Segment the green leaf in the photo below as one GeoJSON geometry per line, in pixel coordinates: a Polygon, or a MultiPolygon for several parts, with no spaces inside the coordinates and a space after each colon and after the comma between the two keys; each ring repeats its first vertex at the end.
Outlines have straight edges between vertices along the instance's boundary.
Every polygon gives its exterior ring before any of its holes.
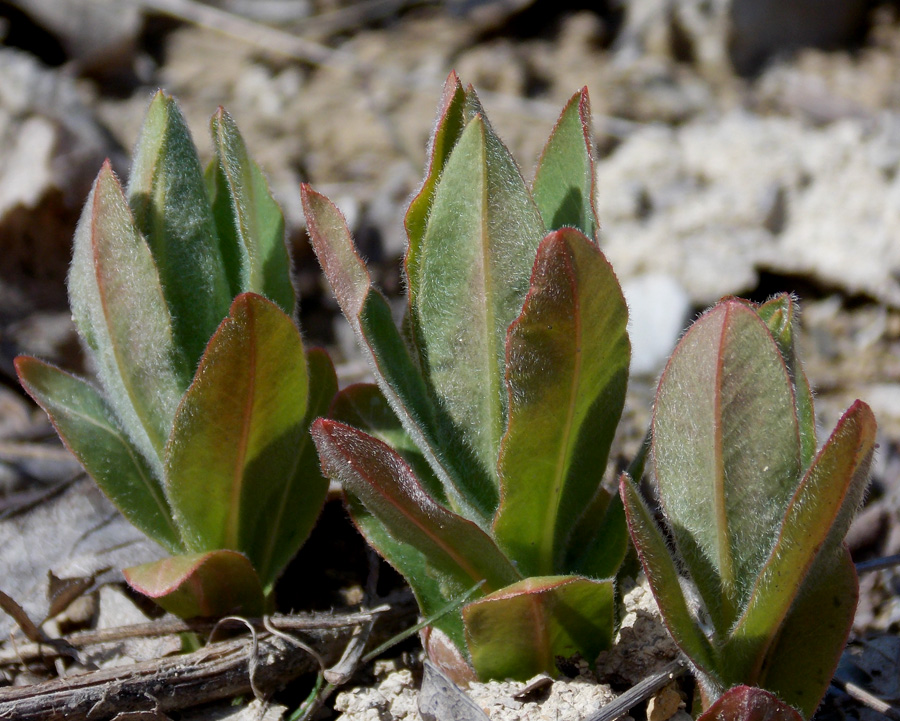
{"type": "Polygon", "coordinates": [[[301,191],[310,237],[316,254],[344,315],[357,335],[362,349],[374,365],[375,379],[403,426],[421,450],[444,486],[446,495],[456,509],[463,510],[485,529],[496,506],[497,494],[486,474],[468,459],[470,455],[444,419],[440,419],[432,394],[393,321],[389,303],[371,284],[369,274],[359,256],[342,215],[329,200],[304,184],[301,191]]]}
{"type": "Polygon", "coordinates": [[[148,241],[172,315],[177,346],[185,353],[189,363],[185,387],[207,342],[226,313],[232,297],[215,227],[211,206],[198,156],[185,121],[172,98],[158,91],[148,111],[135,152],[127,194],[137,225],[148,241]]]}
{"type": "Polygon", "coordinates": [[[418,279],[419,253],[434,200],[435,190],[451,152],[458,141],[466,122],[465,111],[466,95],[455,72],[451,72],[444,85],[439,105],[437,120],[428,147],[428,167],[421,186],[409,205],[405,218],[405,224],[408,240],[408,245],[404,264],[407,280],[407,287],[411,310],[418,292],[418,279]]]}
{"type": "Polygon", "coordinates": [[[309,429],[315,419],[326,415],[338,388],[338,382],[332,362],[326,352],[320,349],[311,349],[307,354],[307,367],[309,391],[305,415],[300,425],[303,430],[296,449],[297,461],[294,476],[280,488],[272,488],[270,500],[260,498],[255,504],[256,518],[250,518],[248,508],[248,528],[254,529],[255,540],[248,547],[260,549],[253,554],[255,565],[267,594],[271,591],[278,576],[309,536],[324,504],[328,490],[328,482],[321,473],[316,450],[309,429]]]}
{"type": "MultiPolygon", "coordinates": [[[[369,512],[360,500],[352,495],[348,495],[348,506],[352,519],[368,543],[394,568],[403,575],[411,587],[422,614],[427,617],[436,613],[453,598],[463,592],[455,578],[443,576],[433,570],[425,554],[414,545],[398,540],[391,535],[383,523],[369,512]]],[[[444,632],[463,656],[467,654],[461,613],[457,611],[440,617],[432,625],[444,632]]]]}
{"type": "Polygon", "coordinates": [[[761,668],[759,685],[774,692],[783,700],[800,710],[805,718],[811,718],[829,687],[852,625],[858,601],[858,583],[854,564],[846,548],[841,548],[836,556],[820,557],[810,572],[761,668]]]}
{"type": "Polygon", "coordinates": [[[467,126],[449,158],[436,191],[419,262],[419,300],[415,308],[422,341],[423,363],[429,380],[464,444],[473,450],[484,472],[499,487],[495,474],[500,443],[506,424],[507,397],[502,386],[505,372],[505,340],[508,327],[517,316],[524,301],[536,250],[544,235],[541,217],[510,154],[481,117],[475,117],[467,126]]]}
{"type": "Polygon", "coordinates": [[[622,474],[620,481],[620,493],[624,506],[631,537],[659,608],[662,617],[674,641],[699,669],[706,674],[714,674],[717,667],[717,655],[709,640],[699,628],[689,608],[682,590],[678,572],[665,539],[657,526],[652,514],[632,481],[626,474],[622,474]]]}
{"type": "Polygon", "coordinates": [[[336,396],[328,414],[329,418],[357,428],[389,446],[407,462],[429,495],[443,505],[447,505],[443,487],[418,447],[397,418],[378,387],[373,384],[356,384],[347,387],[336,396]]]}
{"type": "Polygon", "coordinates": [[[441,578],[453,583],[455,591],[465,590],[485,579],[484,592],[490,592],[519,580],[521,576],[488,536],[477,525],[439,505],[429,496],[404,460],[385,444],[347,425],[319,418],[313,425],[312,433],[325,474],[361,500],[368,510],[384,524],[393,538],[413,546],[421,551],[441,578]]]}
{"type": "Polygon", "coordinates": [[[499,466],[502,500],[493,528],[498,541],[526,575],[549,575],[561,569],[569,549],[568,540],[584,510],[595,496],[606,467],[609,450],[624,403],[631,349],[626,332],[627,308],[613,270],[595,245],[577,230],[567,229],[550,233],[540,245],[522,315],[510,326],[507,341],[507,384],[509,396],[509,423],[501,448],[499,466]]]}
{"type": "Polygon", "coordinates": [[[629,550],[629,538],[623,504],[618,494],[613,495],[602,486],[587,506],[573,531],[568,544],[568,554],[562,567],[567,572],[599,579],[615,576],[622,571],[621,567],[629,550]]]}
{"type": "Polygon", "coordinates": [[[22,386],[48,415],[63,441],[103,491],[132,524],[172,552],[182,551],[183,547],[160,483],[143,457],[132,445],[105,399],[89,383],[34,358],[19,356],[14,363],[22,386]]]}
{"type": "Polygon", "coordinates": [[[706,603],[717,634],[724,636],[735,622],[770,551],[772,534],[795,488],[800,473],[799,432],[792,384],[780,353],[765,324],[753,310],[740,301],[728,300],[717,305],[690,328],[672,355],[660,382],[653,421],[653,454],[660,495],[679,552],[706,603]]]}
{"type": "MultiPolygon", "coordinates": [[[[236,297],[229,315],[221,324],[209,344],[193,382],[178,409],[166,457],[166,491],[189,550],[198,552],[225,548],[246,552],[253,564],[267,556],[266,540],[278,500],[283,497],[284,489],[296,480],[301,442],[306,430],[303,423],[307,407],[307,373],[299,331],[288,316],[270,301],[251,293],[236,297]]],[[[321,491],[313,490],[312,496],[321,498],[321,491]]]]}
{"type": "Polygon", "coordinates": [[[795,342],[799,311],[797,302],[791,295],[782,294],[759,306],[756,311],[764,321],[775,339],[794,385],[800,433],[801,449],[801,464],[804,471],[811,465],[817,450],[816,424],[812,392],[800,361],[795,342]]]}
{"type": "Polygon", "coordinates": [[[243,554],[227,550],[218,550],[205,553],[175,556],[123,570],[126,580],[133,589],[152,599],[167,611],[183,618],[206,617],[220,617],[237,614],[254,617],[262,616],[266,609],[260,581],[249,560],[243,554]]]}
{"type": "Polygon", "coordinates": [[[467,640],[474,668],[482,680],[511,678],[517,680],[526,680],[541,672],[556,674],[556,657],[568,658],[578,653],[589,662],[610,645],[614,623],[614,590],[612,580],[598,581],[572,576],[548,576],[528,578],[466,605],[462,611],[467,640]]]}
{"type": "Polygon", "coordinates": [[[790,500],[782,520],[771,527],[778,529],[774,546],[757,578],[745,610],[728,640],[729,656],[741,674],[746,667],[756,674],[799,592],[818,555],[832,556],[837,552],[864,494],[875,445],[876,424],[870,408],[858,400],[844,415],[790,500]]]}
{"type": "Polygon", "coordinates": [[[589,238],[595,239],[599,224],[594,207],[594,178],[592,148],[590,104],[587,89],[583,89],[569,100],[555,126],[540,158],[532,186],[532,192],[548,231],[568,226],[579,229],[589,238]]]}
{"type": "Polygon", "coordinates": [[[142,453],[157,477],[162,477],[162,456],[177,404],[181,396],[186,365],[174,344],[171,319],[155,264],[145,241],[136,228],[122,190],[109,165],[105,162],[96,180],[76,229],[72,264],[68,276],[70,302],[76,327],[93,352],[100,380],[112,407],[131,441],[142,453]]]}
{"type": "Polygon", "coordinates": [[[698,721],[803,721],[803,717],[793,708],[789,706],[769,692],[759,688],[744,686],[737,686],[730,689],[717,700],[711,707],[698,717],[698,721]]]}
{"type": "Polygon", "coordinates": [[[277,304],[287,314],[293,316],[297,299],[290,275],[290,259],[285,241],[285,225],[281,210],[270,193],[268,184],[259,167],[250,157],[235,122],[229,114],[220,108],[211,120],[211,131],[217,158],[209,165],[206,174],[216,227],[227,272],[232,296],[249,291],[263,295],[277,304]]]}

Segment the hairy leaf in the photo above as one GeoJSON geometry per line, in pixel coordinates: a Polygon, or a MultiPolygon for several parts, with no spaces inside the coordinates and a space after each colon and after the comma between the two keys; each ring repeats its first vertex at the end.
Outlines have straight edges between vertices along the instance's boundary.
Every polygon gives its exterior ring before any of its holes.
{"type": "Polygon", "coordinates": [[[726,635],[749,597],[753,581],[771,550],[771,529],[777,526],[800,473],[799,432],[792,385],[780,352],[765,324],[751,308],[736,300],[723,301],[697,321],[680,341],[660,381],[653,422],[653,458],[662,502],[680,554],[706,602],[717,633],[726,635]]]}
{"type": "Polygon", "coordinates": [[[759,673],[759,685],[776,693],[780,698],[801,711],[805,718],[812,718],[832,679],[853,622],[858,600],[858,584],[855,567],[846,548],[841,548],[835,557],[831,555],[817,559],[765,659],[759,673]]]}
{"type": "Polygon", "coordinates": [[[743,660],[756,672],[802,587],[803,582],[819,555],[834,556],[863,497],[875,444],[875,419],[867,405],[858,400],[844,415],[797,489],[780,523],[774,526],[778,531],[774,547],[755,581],[747,607],[729,640],[730,656],[736,664],[743,660]]]}
{"type": "Polygon", "coordinates": [[[775,339],[794,385],[800,433],[801,449],[801,466],[804,471],[811,465],[817,450],[816,424],[812,392],[800,361],[795,342],[799,310],[796,300],[790,295],[784,294],[774,298],[758,307],[757,312],[764,321],[775,339]]]}
{"type": "Polygon", "coordinates": [[[111,406],[131,441],[142,453],[157,477],[162,477],[162,454],[182,390],[185,364],[174,343],[171,319],[155,264],[145,241],[136,228],[122,190],[109,165],[105,163],[96,180],[76,229],[73,256],[68,278],[70,302],[76,327],[93,352],[100,379],[111,406]]]}
{"type": "Polygon", "coordinates": [[[236,614],[247,616],[261,616],[265,611],[264,599],[259,579],[250,562],[243,554],[228,550],[218,550],[205,553],[173,556],[162,560],[124,569],[124,575],[129,585],[140,593],[151,598],[164,609],[182,618],[205,617],[220,617],[236,614]]]}
{"type": "Polygon", "coordinates": [[[482,680],[507,678],[525,680],[541,672],[556,673],[556,657],[567,658],[579,653],[584,659],[593,659],[611,643],[614,619],[614,596],[613,581],[596,581],[573,576],[530,577],[463,607],[463,617],[468,645],[476,672],[482,680]]]}
{"type": "Polygon", "coordinates": [[[629,530],[643,568],[659,607],[661,615],[673,639],[696,666],[709,675],[715,673],[717,656],[709,640],[699,628],[682,591],[678,570],[664,538],[639,492],[627,474],[622,474],[620,481],[620,494],[624,505],[629,530]]]}
{"type": "MultiPolygon", "coordinates": [[[[274,505],[295,479],[299,462],[298,450],[306,430],[302,423],[306,414],[308,381],[300,334],[290,318],[271,302],[251,293],[237,296],[228,315],[210,341],[195,378],[178,409],[166,459],[166,490],[188,548],[194,552],[226,548],[245,551],[253,563],[266,556],[265,542],[258,534],[277,509],[274,505]]],[[[307,479],[320,486],[322,480],[307,479]]],[[[320,489],[311,495],[321,498],[320,489]]]]}
{"type": "Polygon", "coordinates": [[[217,157],[208,167],[206,176],[218,235],[233,297],[248,290],[262,295],[277,303],[286,314],[293,316],[297,297],[290,278],[290,260],[285,240],[284,219],[280,208],[271,195],[266,180],[257,164],[250,158],[243,140],[231,116],[220,107],[211,120],[211,130],[217,157]]]}
{"type": "Polygon", "coordinates": [[[589,239],[595,239],[599,224],[594,207],[594,179],[591,130],[591,113],[587,87],[573,96],[565,107],[541,155],[532,186],[532,192],[548,231],[569,227],[580,229],[589,239]]]}
{"type": "Polygon", "coordinates": [[[521,576],[488,536],[476,524],[442,507],[429,496],[404,460],[388,446],[360,431],[340,423],[319,418],[313,426],[312,433],[325,474],[331,479],[339,481],[346,490],[359,498],[372,514],[376,516],[396,540],[411,544],[423,553],[437,573],[455,584],[455,588],[465,590],[482,580],[486,582],[483,591],[488,593],[519,580],[521,576]]]}
{"type": "Polygon", "coordinates": [[[540,215],[511,156],[480,116],[469,122],[447,162],[437,190],[422,247],[417,281],[420,292],[415,311],[424,345],[422,366],[459,436],[472,449],[486,475],[495,477],[500,441],[506,425],[506,394],[503,388],[506,331],[524,302],[536,250],[544,234],[540,215]]]}
{"type": "Polygon", "coordinates": [[[316,254],[341,308],[357,335],[362,348],[374,365],[376,381],[392,408],[443,484],[447,496],[456,509],[464,510],[486,528],[496,505],[496,493],[485,472],[471,462],[459,439],[439,416],[432,394],[393,321],[390,307],[385,298],[372,286],[368,272],[357,253],[345,221],[336,207],[325,197],[304,185],[301,190],[310,236],[316,254]]]}
{"type": "Polygon", "coordinates": [[[136,149],[127,194],[137,225],[148,241],[172,315],[176,342],[187,356],[189,373],[192,374],[207,342],[228,310],[231,295],[201,166],[187,126],[173,99],[159,91],[151,102],[136,149]]]}
{"type": "Polygon", "coordinates": [[[159,481],[146,461],[131,443],[105,399],[88,383],[37,359],[22,356],[16,359],[15,366],[22,385],[48,415],[63,441],[103,491],[131,523],[172,552],[184,551],[181,540],[159,481]]]}
{"type": "Polygon", "coordinates": [[[408,240],[408,245],[404,264],[407,280],[407,287],[411,309],[418,291],[418,277],[419,253],[434,200],[435,190],[451,152],[458,141],[466,122],[465,113],[466,95],[455,72],[451,72],[444,85],[438,108],[438,115],[428,147],[428,167],[420,189],[410,203],[405,218],[405,224],[408,240]]]}
{"type": "Polygon", "coordinates": [[[624,405],[630,354],[626,331],[627,307],[612,269],[595,245],[577,230],[567,229],[550,233],[539,247],[528,294],[521,315],[510,327],[507,340],[507,383],[509,395],[509,424],[500,452],[501,504],[493,527],[499,543],[519,564],[525,575],[549,575],[560,569],[568,552],[568,541],[579,517],[594,497],[602,479],[614,433],[624,405]]]}

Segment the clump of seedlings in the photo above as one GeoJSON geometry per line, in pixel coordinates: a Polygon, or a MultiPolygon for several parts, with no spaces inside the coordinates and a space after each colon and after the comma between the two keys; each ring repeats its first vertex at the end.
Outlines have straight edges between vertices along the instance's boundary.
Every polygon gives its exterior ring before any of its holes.
{"type": "Polygon", "coordinates": [[[34,358],[18,357],[16,367],[23,386],[48,414],[64,442],[126,518],[173,554],[169,559],[125,570],[130,585],[183,617],[263,613],[279,574],[310,532],[328,492],[308,430],[312,420],[326,411],[338,385],[329,357],[320,351],[305,352],[294,318],[295,299],[281,213],[229,114],[220,109],[210,120],[215,156],[204,174],[187,127],[173,100],[159,92],[151,103],[138,142],[128,186],[123,189],[107,162],[99,173],[78,224],[68,285],[74,320],[96,369],[100,388],[34,358]]]}
{"type": "Polygon", "coordinates": [[[328,355],[305,351],[296,324],[283,217],[230,117],[220,109],[211,122],[215,156],[205,173],[174,100],[158,93],[144,123],[127,189],[103,166],[79,222],[68,286],[75,321],[96,368],[99,387],[31,357],[16,359],[21,383],[49,415],[64,442],[128,519],[173,554],[165,560],[125,570],[130,584],[180,616],[264,613],[272,608],[274,582],[314,525],[330,479],[341,482],[352,518],[369,543],[406,577],[430,625],[422,635],[430,660],[456,680],[522,679],[557,669],[557,660],[577,656],[591,662],[610,645],[615,631],[616,577],[628,550],[629,532],[669,631],[698,675],[705,719],[811,718],[826,689],[849,632],[858,594],[856,573],[843,539],[866,488],[877,428],[870,408],[857,400],[819,449],[812,395],[795,348],[797,303],[785,295],[760,305],[726,298],[696,321],[677,346],[659,383],[650,436],[650,469],[660,506],[647,503],[640,491],[643,456],[621,478],[618,495],[602,482],[624,404],[630,357],[626,305],[615,273],[599,248],[588,96],[584,90],[571,97],[550,136],[530,184],[492,128],[475,92],[451,73],[443,92],[424,181],[406,213],[406,314],[399,326],[369,274],[338,208],[306,184],[300,189],[312,244],[336,298],[372,367],[376,382],[338,389],[328,355]]]}

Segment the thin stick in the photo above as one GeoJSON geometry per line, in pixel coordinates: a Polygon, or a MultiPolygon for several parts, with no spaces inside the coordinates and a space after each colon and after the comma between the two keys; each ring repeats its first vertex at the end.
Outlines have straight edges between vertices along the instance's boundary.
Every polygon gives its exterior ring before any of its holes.
{"type": "Polygon", "coordinates": [[[900,711],[880,698],[853,683],[836,677],[832,680],[832,684],[858,702],[894,721],[900,721],[900,711]]]}
{"type": "Polygon", "coordinates": [[[617,698],[603,707],[595,714],[583,719],[583,721],[613,721],[625,715],[637,704],[647,700],[672,680],[683,674],[687,669],[687,664],[681,660],[676,660],[667,665],[658,672],[646,678],[617,698]]]}

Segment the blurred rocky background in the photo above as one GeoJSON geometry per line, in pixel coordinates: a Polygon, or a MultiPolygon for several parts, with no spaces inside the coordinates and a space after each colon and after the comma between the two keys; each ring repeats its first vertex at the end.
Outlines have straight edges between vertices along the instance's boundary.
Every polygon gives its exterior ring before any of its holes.
{"type": "MultiPolygon", "coordinates": [[[[83,370],[63,287],[72,233],[90,184],[106,156],[122,176],[152,91],[161,86],[178,98],[201,148],[206,147],[208,119],[219,104],[231,111],[285,210],[295,260],[305,338],[333,350],[345,382],[366,374],[307,245],[297,184],[308,180],[340,204],[383,288],[400,303],[403,211],[422,174],[426,145],[441,85],[451,68],[476,87],[493,122],[528,176],[559,110],[571,94],[586,84],[591,92],[599,163],[596,167],[603,247],[617,269],[631,304],[635,350],[633,396],[621,447],[633,449],[643,434],[654,381],[685,324],[704,307],[728,293],[763,300],[777,291],[795,292],[803,302],[803,347],[823,426],[832,427],[841,411],[857,396],[874,406],[882,437],[872,495],[850,538],[858,559],[900,551],[900,3],[883,0],[197,0],[4,0],[0,5],[0,513],[77,470],[61,448],[42,442],[53,437],[47,421],[23,398],[11,364],[17,353],[35,354],[73,370],[83,370]]],[[[900,619],[893,572],[867,576],[859,628],[895,628],[900,619]]]]}

